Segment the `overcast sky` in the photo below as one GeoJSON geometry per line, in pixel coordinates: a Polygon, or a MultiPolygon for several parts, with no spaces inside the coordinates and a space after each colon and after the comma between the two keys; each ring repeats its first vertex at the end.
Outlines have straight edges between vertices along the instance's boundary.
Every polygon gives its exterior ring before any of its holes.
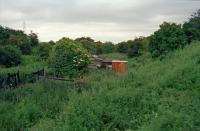
{"type": "Polygon", "coordinates": [[[132,39],[137,36],[146,36],[151,34],[158,29],[160,24],[164,21],[174,22],[181,23],[187,20],[191,13],[197,10],[200,6],[200,0],[0,0],[0,25],[10,27],[16,29],[23,29],[23,20],[26,24],[26,32],[28,33],[32,30],[37,33],[41,41],[57,40],[62,37],[66,37],[75,38],[82,36],[90,36],[96,40],[117,42],[125,40],[132,39]]]}

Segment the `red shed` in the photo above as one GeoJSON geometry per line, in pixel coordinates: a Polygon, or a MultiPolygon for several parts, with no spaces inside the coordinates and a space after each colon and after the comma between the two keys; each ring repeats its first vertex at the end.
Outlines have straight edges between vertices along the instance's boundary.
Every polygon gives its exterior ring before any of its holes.
{"type": "Polygon", "coordinates": [[[127,65],[128,61],[124,61],[114,60],[112,62],[112,70],[116,71],[117,72],[121,72],[122,73],[127,71],[127,65]]]}

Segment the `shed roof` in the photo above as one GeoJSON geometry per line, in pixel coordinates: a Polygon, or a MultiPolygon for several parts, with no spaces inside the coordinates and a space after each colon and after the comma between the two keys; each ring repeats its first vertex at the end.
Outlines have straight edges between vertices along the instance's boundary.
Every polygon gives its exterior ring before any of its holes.
{"type": "Polygon", "coordinates": [[[128,61],[115,60],[112,60],[112,62],[119,63],[128,63],[128,61]]]}

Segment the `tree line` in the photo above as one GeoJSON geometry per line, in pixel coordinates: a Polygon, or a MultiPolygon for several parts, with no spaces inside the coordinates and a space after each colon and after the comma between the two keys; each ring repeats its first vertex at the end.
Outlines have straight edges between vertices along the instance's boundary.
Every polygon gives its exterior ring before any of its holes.
{"type": "Polygon", "coordinates": [[[15,66],[21,63],[21,56],[24,55],[30,55],[31,53],[32,48],[33,48],[39,44],[39,40],[38,39],[37,34],[36,34],[32,32],[29,34],[28,35],[23,32],[24,31],[10,29],[10,28],[0,26],[0,65],[3,65],[7,67],[15,66]]]}
{"type": "Polygon", "coordinates": [[[115,52],[124,53],[128,55],[128,57],[138,57],[144,53],[149,52],[152,57],[164,57],[167,53],[172,51],[178,48],[181,48],[195,40],[200,40],[200,10],[196,11],[198,12],[193,13],[189,19],[181,25],[176,23],[165,22],[161,24],[159,30],[155,31],[151,36],[145,37],[139,37],[132,40],[121,42],[117,44],[113,44],[112,42],[106,42],[96,41],[89,37],[83,37],[73,40],[65,37],[56,42],[52,41],[46,42],[39,42],[37,34],[32,32],[29,34],[25,34],[23,31],[10,29],[10,28],[0,26],[0,64],[6,67],[10,67],[15,66],[20,64],[22,60],[21,57],[23,55],[37,55],[41,60],[45,60],[49,62],[49,65],[55,69],[56,75],[64,75],[63,71],[69,70],[71,75],[73,76],[75,72],[81,72],[88,65],[89,61],[87,55],[92,54],[102,54],[115,52]],[[62,63],[64,57],[66,57],[66,62],[62,63]],[[73,65],[75,61],[76,65],[77,66],[73,65]],[[73,57],[77,56],[77,58],[73,57]],[[70,64],[70,66],[66,66],[70,64]]]}

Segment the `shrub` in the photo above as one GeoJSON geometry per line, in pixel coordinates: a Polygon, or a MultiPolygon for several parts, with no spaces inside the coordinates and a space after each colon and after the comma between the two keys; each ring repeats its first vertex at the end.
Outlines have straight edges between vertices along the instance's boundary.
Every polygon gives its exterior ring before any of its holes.
{"type": "Polygon", "coordinates": [[[126,53],[128,48],[128,46],[127,42],[122,42],[118,44],[117,45],[117,51],[121,53],[126,53]]]}
{"type": "Polygon", "coordinates": [[[19,47],[22,53],[22,54],[27,55],[29,55],[30,54],[32,49],[31,44],[29,40],[30,39],[25,39],[21,40],[18,44],[18,48],[19,47]]]}
{"type": "Polygon", "coordinates": [[[115,51],[115,47],[113,43],[111,42],[105,42],[102,46],[102,52],[105,53],[111,53],[115,51]]]}
{"type": "Polygon", "coordinates": [[[103,43],[99,41],[98,40],[95,44],[96,48],[95,46],[96,50],[95,53],[98,55],[103,53],[102,50],[103,43]]]}
{"type": "Polygon", "coordinates": [[[129,41],[127,42],[129,46],[128,47],[127,53],[128,57],[137,57],[141,55],[143,47],[143,39],[141,38],[137,38],[133,41],[129,41]]]}
{"type": "Polygon", "coordinates": [[[39,43],[38,37],[36,33],[32,33],[34,32],[32,30],[30,34],[29,33],[30,42],[32,47],[38,45],[39,43]]]}
{"type": "Polygon", "coordinates": [[[23,54],[30,54],[31,50],[32,46],[31,48],[31,37],[27,36],[23,31],[10,29],[10,28],[0,26],[0,45],[4,46],[9,45],[16,46],[20,49],[23,54]]]}
{"type": "Polygon", "coordinates": [[[53,70],[56,76],[67,76],[72,77],[79,76],[86,71],[87,67],[89,63],[89,56],[85,50],[80,46],[80,44],[74,41],[69,39],[64,38],[60,40],[59,40],[53,48],[50,58],[50,66],[53,70]]]}
{"type": "Polygon", "coordinates": [[[21,51],[17,48],[13,46],[3,46],[5,47],[0,47],[0,64],[5,66],[8,67],[15,66],[21,63],[21,55],[22,57],[21,51]]]}
{"type": "Polygon", "coordinates": [[[140,43],[137,43],[130,45],[130,47],[127,52],[128,57],[136,57],[141,55],[141,51],[142,45],[140,43]]]}
{"type": "Polygon", "coordinates": [[[49,56],[50,50],[51,52],[52,46],[50,44],[46,43],[42,43],[40,44],[39,44],[36,50],[36,55],[38,55],[41,59],[46,60],[49,56]]]}
{"type": "Polygon", "coordinates": [[[186,39],[186,37],[182,28],[181,29],[181,25],[178,25],[174,23],[170,23],[164,22],[161,26],[160,24],[160,29],[154,33],[150,40],[149,50],[153,57],[157,57],[165,55],[169,52],[178,48],[181,47],[185,46],[187,44],[186,39]]]}
{"type": "Polygon", "coordinates": [[[76,41],[80,43],[84,49],[85,49],[90,53],[92,54],[96,54],[96,46],[95,42],[92,38],[88,37],[80,37],[82,38],[77,38],[76,41]]]}

